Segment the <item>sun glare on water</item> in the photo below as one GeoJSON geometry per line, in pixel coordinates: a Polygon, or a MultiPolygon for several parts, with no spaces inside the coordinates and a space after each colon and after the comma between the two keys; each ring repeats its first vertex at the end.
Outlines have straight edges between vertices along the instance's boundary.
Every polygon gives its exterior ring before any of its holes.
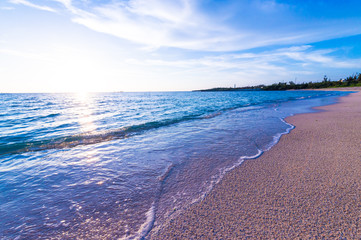
{"type": "Polygon", "coordinates": [[[78,117],[78,121],[84,133],[89,133],[94,132],[97,128],[93,121],[93,111],[92,113],[93,106],[93,102],[89,92],[88,92],[82,91],[84,92],[78,92],[74,93],[75,98],[73,99],[81,106],[74,112],[78,117]]]}

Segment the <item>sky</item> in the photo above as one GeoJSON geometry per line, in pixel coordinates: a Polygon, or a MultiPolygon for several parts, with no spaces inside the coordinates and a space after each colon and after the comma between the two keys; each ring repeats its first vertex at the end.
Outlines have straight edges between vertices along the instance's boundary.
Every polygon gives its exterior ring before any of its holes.
{"type": "Polygon", "coordinates": [[[204,0],[0,0],[0,92],[89,92],[128,91],[184,91],[217,87],[249,86],[293,81],[297,83],[312,81],[321,81],[326,74],[333,81],[361,71],[361,1],[356,0],[204,0]]]}

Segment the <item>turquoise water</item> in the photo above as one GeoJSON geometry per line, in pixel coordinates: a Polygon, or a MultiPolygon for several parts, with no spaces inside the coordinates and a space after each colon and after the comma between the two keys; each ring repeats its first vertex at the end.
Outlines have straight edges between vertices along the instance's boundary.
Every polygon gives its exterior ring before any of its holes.
{"type": "Polygon", "coordinates": [[[314,111],[310,108],[335,102],[337,97],[346,94],[341,92],[299,91],[275,92],[251,91],[236,92],[179,92],[157,93],[104,93],[82,94],[0,94],[0,235],[2,239],[59,239],[80,237],[105,239],[110,238],[138,239],[146,236],[151,229],[156,230],[164,220],[179,212],[189,204],[205,196],[227,171],[240,164],[244,159],[257,157],[276,143],[281,135],[290,131],[293,127],[282,120],[286,117],[298,113],[314,111]]]}

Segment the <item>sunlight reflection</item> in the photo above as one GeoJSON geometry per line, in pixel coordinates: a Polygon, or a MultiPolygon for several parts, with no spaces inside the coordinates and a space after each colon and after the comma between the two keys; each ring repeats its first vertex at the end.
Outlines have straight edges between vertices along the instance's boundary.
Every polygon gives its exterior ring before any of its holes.
{"type": "MultiPolygon", "coordinates": [[[[77,116],[77,120],[82,132],[88,135],[94,134],[98,128],[94,122],[95,117],[93,112],[94,106],[94,102],[92,97],[90,93],[84,92],[76,92],[73,100],[76,106],[72,110],[74,115],[77,116]]],[[[87,149],[80,154],[81,160],[76,164],[85,165],[96,164],[100,160],[97,149],[87,149]]]]}
{"type": "Polygon", "coordinates": [[[95,163],[99,161],[100,159],[98,155],[98,151],[95,149],[93,150],[89,150],[85,151],[80,155],[82,156],[81,165],[86,165],[95,163]]]}
{"type": "Polygon", "coordinates": [[[75,95],[75,101],[79,104],[78,108],[74,109],[76,116],[77,114],[79,124],[80,124],[82,132],[86,133],[90,133],[94,132],[97,128],[93,120],[93,114],[92,109],[94,104],[92,99],[89,93],[85,92],[77,92],[75,95]]]}

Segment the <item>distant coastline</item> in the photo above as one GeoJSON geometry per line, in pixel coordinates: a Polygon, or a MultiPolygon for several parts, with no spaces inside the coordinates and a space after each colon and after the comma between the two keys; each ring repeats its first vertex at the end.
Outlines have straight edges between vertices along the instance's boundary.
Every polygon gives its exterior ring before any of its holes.
{"type": "Polygon", "coordinates": [[[350,76],[336,81],[332,81],[325,75],[321,82],[315,82],[301,83],[297,84],[293,81],[287,82],[283,82],[275,83],[271,85],[262,85],[233,88],[231,87],[220,87],[208,89],[200,90],[192,90],[198,92],[204,92],[227,91],[243,91],[266,90],[295,90],[314,89],[337,88],[361,87],[361,73],[357,73],[350,76]]]}
{"type": "Polygon", "coordinates": [[[253,87],[238,87],[234,88],[230,87],[229,88],[225,87],[220,87],[208,89],[198,90],[194,90],[191,92],[208,92],[225,91],[251,91],[264,90],[261,87],[257,86],[253,87]]]}

